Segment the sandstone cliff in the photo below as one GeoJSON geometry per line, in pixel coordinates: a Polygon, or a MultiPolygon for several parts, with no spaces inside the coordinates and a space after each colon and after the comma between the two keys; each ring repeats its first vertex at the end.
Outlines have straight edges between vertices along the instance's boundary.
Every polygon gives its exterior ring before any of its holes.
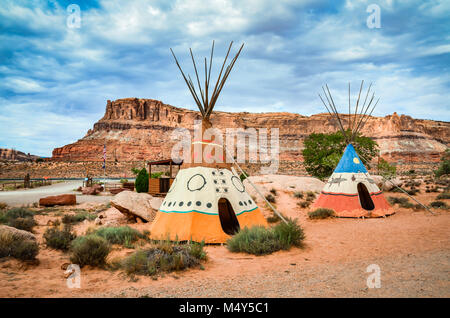
{"type": "MultiPolygon", "coordinates": [[[[168,158],[174,141],[170,141],[170,134],[174,128],[180,127],[192,130],[194,119],[200,119],[199,112],[179,108],[165,104],[160,101],[149,99],[127,98],[107,102],[105,114],[83,138],[72,144],[54,149],[52,159],[63,161],[102,161],[103,144],[106,144],[108,161],[135,161],[168,158]]],[[[380,147],[381,156],[391,162],[396,162],[401,168],[416,165],[420,168],[436,165],[441,155],[450,143],[450,123],[437,121],[416,119],[395,113],[384,117],[370,117],[361,133],[376,140],[380,147]]],[[[219,129],[232,128],[279,128],[280,138],[280,148],[281,172],[291,174],[303,171],[301,166],[303,141],[306,136],[314,132],[334,132],[338,128],[328,114],[317,114],[309,117],[291,113],[242,113],[214,112],[211,118],[213,125],[219,129]]],[[[348,118],[342,114],[345,126],[348,118]]]]}

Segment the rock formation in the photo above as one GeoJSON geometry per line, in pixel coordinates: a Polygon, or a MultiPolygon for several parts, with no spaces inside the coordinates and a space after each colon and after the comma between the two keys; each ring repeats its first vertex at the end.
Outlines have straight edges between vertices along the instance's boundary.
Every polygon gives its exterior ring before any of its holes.
{"type": "MultiPolygon", "coordinates": [[[[160,101],[149,99],[126,98],[107,102],[105,114],[83,138],[72,144],[54,149],[52,159],[62,161],[102,161],[103,144],[107,143],[107,161],[126,161],[155,160],[169,157],[175,141],[170,140],[170,133],[176,128],[186,128],[193,132],[193,121],[200,118],[199,112],[180,108],[164,104],[160,101]]],[[[390,162],[394,162],[401,166],[419,165],[423,167],[436,164],[450,142],[450,123],[438,121],[415,119],[405,115],[400,116],[395,113],[384,117],[370,117],[361,133],[376,140],[380,147],[381,156],[390,162]]],[[[234,113],[216,111],[212,116],[213,126],[223,130],[227,128],[269,128],[279,128],[280,146],[280,172],[294,175],[305,171],[301,168],[303,143],[304,138],[314,132],[336,132],[337,127],[329,115],[324,113],[313,115],[309,117],[286,112],[272,113],[250,113],[246,112],[234,113]]],[[[342,115],[345,126],[349,116],[342,115]]]]}
{"type": "Polygon", "coordinates": [[[28,153],[28,154],[23,153],[23,152],[12,149],[0,148],[0,160],[15,161],[33,161],[39,158],[38,156],[35,156],[28,153]]]}

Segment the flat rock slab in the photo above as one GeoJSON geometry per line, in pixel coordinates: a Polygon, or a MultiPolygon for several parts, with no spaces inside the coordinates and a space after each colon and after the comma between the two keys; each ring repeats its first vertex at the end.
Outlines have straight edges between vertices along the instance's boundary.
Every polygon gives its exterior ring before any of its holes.
{"type": "Polygon", "coordinates": [[[66,205],[75,205],[76,203],[76,195],[74,194],[61,194],[63,195],[50,196],[42,198],[39,201],[39,205],[41,206],[45,206],[66,205]]]}
{"type": "Polygon", "coordinates": [[[123,191],[114,196],[114,197],[111,201],[111,205],[113,206],[121,212],[129,217],[138,217],[148,222],[152,222],[162,202],[162,198],[158,198],[154,197],[149,194],[145,193],[138,193],[130,191],[123,191]]]}

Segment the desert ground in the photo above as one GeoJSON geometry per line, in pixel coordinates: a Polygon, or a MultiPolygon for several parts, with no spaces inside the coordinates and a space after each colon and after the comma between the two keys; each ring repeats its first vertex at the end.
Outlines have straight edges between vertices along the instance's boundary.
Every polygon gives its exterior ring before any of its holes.
{"type": "MultiPolygon", "coordinates": [[[[8,258],[0,261],[0,297],[450,297],[450,210],[433,209],[434,215],[425,210],[419,211],[395,206],[396,214],[385,218],[367,219],[332,218],[320,220],[310,220],[307,216],[308,208],[301,208],[289,187],[277,188],[276,203],[277,209],[285,215],[296,219],[305,231],[306,237],[303,248],[294,248],[265,256],[256,256],[240,253],[232,253],[223,245],[207,245],[208,258],[201,268],[163,274],[157,277],[139,276],[128,276],[124,272],[87,267],[81,268],[81,288],[68,288],[62,265],[69,262],[69,254],[46,248],[42,236],[50,221],[57,219],[72,209],[82,209],[92,211],[108,209],[107,201],[96,202],[100,196],[87,196],[74,207],[55,207],[35,216],[38,225],[34,229],[40,248],[36,263],[26,263],[8,258]],[[381,271],[381,288],[368,288],[366,282],[370,274],[365,271],[370,264],[377,264],[381,271]]],[[[121,258],[133,253],[134,249],[115,246],[107,259],[111,260],[121,258]]],[[[90,227],[95,227],[94,221],[84,221],[74,227],[77,234],[83,234],[90,227]]],[[[438,194],[421,192],[414,197],[426,204],[432,202],[438,194]]],[[[149,228],[149,223],[132,223],[128,225],[141,231],[149,228]]],[[[259,199],[258,202],[266,217],[272,214],[259,199]]],[[[387,192],[386,196],[400,197],[404,194],[387,192]]],[[[72,190],[76,186],[60,185],[72,190]]],[[[112,196],[101,196],[102,200],[112,198],[112,196]]],[[[1,202],[8,196],[2,196],[1,202]]],[[[449,204],[450,200],[443,200],[449,204]]]]}

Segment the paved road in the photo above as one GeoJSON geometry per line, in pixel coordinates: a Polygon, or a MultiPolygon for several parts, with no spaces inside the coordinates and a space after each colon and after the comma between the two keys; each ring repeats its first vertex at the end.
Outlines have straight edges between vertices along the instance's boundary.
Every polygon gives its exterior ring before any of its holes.
{"type": "Polygon", "coordinates": [[[0,191],[0,202],[4,202],[10,206],[19,206],[31,204],[39,201],[40,198],[47,196],[63,194],[77,194],[77,203],[88,202],[95,202],[104,203],[109,202],[112,196],[103,196],[83,195],[73,190],[82,185],[82,180],[75,180],[73,181],[66,181],[36,188],[23,190],[7,191],[0,191]]]}

